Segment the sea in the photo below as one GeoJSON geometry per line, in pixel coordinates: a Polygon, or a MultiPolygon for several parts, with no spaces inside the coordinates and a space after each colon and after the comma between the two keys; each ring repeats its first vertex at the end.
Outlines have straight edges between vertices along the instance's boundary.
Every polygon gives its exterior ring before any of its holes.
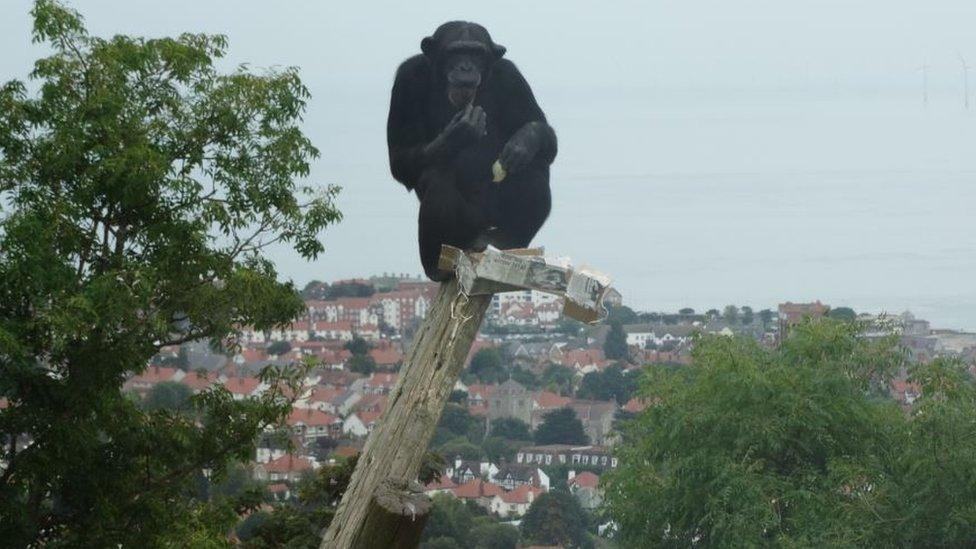
{"type": "MultiPolygon", "coordinates": [[[[976,330],[976,96],[968,110],[959,89],[929,90],[865,85],[809,88],[700,87],[684,89],[663,87],[559,86],[535,91],[559,137],[559,155],[552,169],[553,212],[534,242],[553,254],[608,274],[628,305],[638,310],[719,309],[730,304],[772,309],[783,301],[817,301],[867,312],[910,312],[940,328],[976,330]]],[[[324,232],[327,251],[312,263],[302,262],[292,251],[274,250],[282,274],[299,283],[391,273],[420,274],[416,250],[417,201],[389,175],[385,137],[388,89],[353,90],[322,86],[306,115],[306,130],[322,152],[310,179],[344,188],[337,201],[345,220],[324,232]]]]}

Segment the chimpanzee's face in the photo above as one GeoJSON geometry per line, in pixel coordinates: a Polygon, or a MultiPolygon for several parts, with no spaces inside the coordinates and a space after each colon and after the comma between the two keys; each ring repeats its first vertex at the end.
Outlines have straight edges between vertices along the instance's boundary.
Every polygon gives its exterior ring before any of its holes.
{"type": "Polygon", "coordinates": [[[506,52],[504,47],[494,44],[484,28],[471,23],[453,22],[442,25],[433,36],[425,38],[421,45],[424,54],[433,61],[435,69],[446,84],[446,91],[449,100],[454,107],[459,109],[474,101],[478,89],[487,78],[493,65],[506,52]]]}

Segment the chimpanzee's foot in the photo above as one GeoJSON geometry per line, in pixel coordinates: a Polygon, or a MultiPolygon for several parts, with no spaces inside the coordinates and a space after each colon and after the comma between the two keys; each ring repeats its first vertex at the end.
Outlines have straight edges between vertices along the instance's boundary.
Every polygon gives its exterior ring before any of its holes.
{"type": "Polygon", "coordinates": [[[480,232],[469,247],[469,251],[478,252],[482,252],[486,250],[488,246],[494,244],[495,236],[498,231],[497,227],[490,227],[480,232]]]}

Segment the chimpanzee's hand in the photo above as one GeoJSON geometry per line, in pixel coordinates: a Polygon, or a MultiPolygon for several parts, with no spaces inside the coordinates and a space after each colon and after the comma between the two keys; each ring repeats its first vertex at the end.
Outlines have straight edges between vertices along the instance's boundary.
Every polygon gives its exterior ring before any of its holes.
{"type": "Polygon", "coordinates": [[[453,145],[463,147],[475,142],[486,134],[487,128],[487,115],[482,107],[469,104],[455,115],[442,132],[445,141],[453,145]]]}
{"type": "Polygon", "coordinates": [[[523,169],[532,161],[539,149],[539,141],[533,127],[527,125],[512,136],[504,147],[499,158],[499,162],[506,173],[514,173],[523,169]]]}

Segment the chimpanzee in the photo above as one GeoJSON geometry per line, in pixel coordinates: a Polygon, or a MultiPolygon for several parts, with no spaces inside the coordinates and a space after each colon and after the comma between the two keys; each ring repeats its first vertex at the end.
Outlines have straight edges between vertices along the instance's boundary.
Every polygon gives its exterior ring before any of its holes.
{"type": "Polygon", "coordinates": [[[502,58],[507,49],[493,42],[486,28],[474,23],[455,21],[443,24],[421,42],[422,53],[409,58],[400,65],[393,85],[387,132],[391,172],[394,177],[420,198],[419,239],[421,261],[428,278],[440,280],[437,263],[442,243],[468,250],[481,250],[490,244],[501,249],[526,247],[544,223],[550,211],[549,167],[557,154],[557,140],[525,79],[512,62],[502,58]]]}

